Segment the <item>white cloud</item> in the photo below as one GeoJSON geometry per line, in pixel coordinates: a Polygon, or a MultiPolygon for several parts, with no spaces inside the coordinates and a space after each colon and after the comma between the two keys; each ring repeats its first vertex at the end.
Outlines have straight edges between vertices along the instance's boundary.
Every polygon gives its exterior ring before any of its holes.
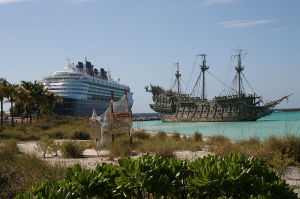
{"type": "Polygon", "coordinates": [[[28,1],[30,0],[0,0],[0,4],[14,3],[19,2],[23,2],[28,1]]]}
{"type": "Polygon", "coordinates": [[[253,21],[243,20],[227,21],[225,22],[219,23],[219,26],[222,28],[240,28],[252,26],[264,24],[275,22],[277,20],[271,19],[267,19],[269,20],[257,20],[253,21]]]}
{"type": "Polygon", "coordinates": [[[222,4],[231,3],[239,0],[207,0],[203,3],[207,5],[218,4],[222,4]]]}

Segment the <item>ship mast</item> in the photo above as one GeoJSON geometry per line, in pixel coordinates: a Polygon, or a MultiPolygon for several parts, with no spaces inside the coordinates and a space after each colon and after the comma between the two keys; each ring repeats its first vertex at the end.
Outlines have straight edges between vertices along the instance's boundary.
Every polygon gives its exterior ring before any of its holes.
{"type": "Polygon", "coordinates": [[[199,56],[203,57],[202,58],[202,65],[200,65],[201,72],[203,76],[202,81],[203,81],[202,84],[202,98],[203,100],[206,99],[205,90],[205,71],[209,69],[209,68],[206,64],[206,54],[200,54],[199,56]]]}
{"type": "Polygon", "coordinates": [[[237,67],[235,67],[236,72],[237,70],[238,80],[238,95],[240,98],[242,94],[241,81],[242,81],[241,78],[241,73],[244,69],[244,68],[241,64],[241,62],[242,50],[239,50],[239,53],[236,55],[234,56],[237,57],[237,67]]]}
{"type": "Polygon", "coordinates": [[[175,68],[176,66],[177,70],[175,74],[177,86],[177,91],[179,95],[180,93],[180,79],[181,75],[179,71],[179,62],[175,63],[175,68]]]}

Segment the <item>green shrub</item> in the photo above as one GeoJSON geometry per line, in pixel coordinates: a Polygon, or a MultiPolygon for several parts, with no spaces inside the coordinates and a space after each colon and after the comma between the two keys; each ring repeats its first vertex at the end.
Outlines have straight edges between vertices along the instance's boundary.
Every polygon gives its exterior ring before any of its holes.
{"type": "Polygon", "coordinates": [[[57,142],[53,142],[50,146],[49,151],[50,153],[54,153],[55,156],[58,156],[58,151],[61,150],[61,143],[57,142]]]}
{"type": "Polygon", "coordinates": [[[295,161],[291,158],[289,158],[287,154],[283,154],[279,151],[272,151],[271,153],[270,151],[269,163],[274,170],[278,175],[282,177],[286,174],[288,170],[288,166],[295,163],[295,161]]]}
{"type": "Polygon", "coordinates": [[[193,137],[196,142],[203,141],[202,134],[199,132],[197,131],[195,132],[193,137]]]}
{"type": "Polygon", "coordinates": [[[84,131],[78,130],[74,131],[74,132],[71,138],[73,139],[80,140],[86,140],[90,139],[90,134],[84,131]]]}
{"type": "Polygon", "coordinates": [[[66,141],[61,144],[61,150],[63,157],[68,158],[78,158],[82,157],[82,155],[85,149],[84,146],[84,144],[79,143],[81,142],[71,141],[66,141]]]}
{"type": "Polygon", "coordinates": [[[67,173],[64,179],[59,181],[50,181],[37,185],[24,194],[18,196],[17,199],[26,198],[48,198],[50,195],[53,198],[67,198],[67,196],[73,196],[70,198],[189,198],[250,199],[258,198],[277,199],[297,199],[297,195],[292,190],[285,181],[280,179],[269,167],[265,159],[261,158],[248,158],[241,154],[232,154],[226,157],[208,156],[193,162],[155,156],[145,155],[137,159],[124,158],[119,160],[119,165],[114,165],[104,164],[96,168],[96,170],[84,170],[78,165],[68,169],[67,173]]]}
{"type": "Polygon", "coordinates": [[[44,158],[47,156],[45,155],[51,151],[51,146],[52,148],[55,144],[53,139],[48,137],[49,136],[43,136],[42,138],[41,136],[40,142],[39,140],[36,144],[36,149],[37,151],[42,153],[44,158]]]}
{"type": "Polygon", "coordinates": [[[223,158],[215,156],[208,156],[198,160],[191,164],[191,168],[194,172],[191,178],[188,179],[188,185],[192,198],[217,198],[223,196],[237,198],[251,198],[260,196],[270,198],[297,198],[297,196],[287,184],[276,175],[276,173],[269,169],[269,166],[264,158],[248,158],[241,154],[232,154],[223,158]]]}

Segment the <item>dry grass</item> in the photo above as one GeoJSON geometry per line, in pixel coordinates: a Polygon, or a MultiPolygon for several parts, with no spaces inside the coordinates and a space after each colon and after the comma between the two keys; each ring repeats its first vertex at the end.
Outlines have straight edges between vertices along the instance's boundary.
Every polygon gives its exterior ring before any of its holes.
{"type": "Polygon", "coordinates": [[[151,136],[149,134],[144,131],[134,131],[133,134],[133,138],[142,139],[147,139],[151,136]]]}
{"type": "Polygon", "coordinates": [[[203,141],[203,138],[201,133],[197,131],[196,131],[193,136],[194,140],[198,142],[199,141],[203,141]]]}
{"type": "Polygon", "coordinates": [[[287,154],[289,157],[298,162],[300,162],[300,138],[299,136],[291,135],[287,135],[283,137],[275,137],[273,136],[268,138],[265,142],[265,144],[268,150],[273,151],[278,151],[282,153],[283,154],[287,154]]]}
{"type": "Polygon", "coordinates": [[[23,154],[19,153],[17,148],[16,141],[12,140],[1,140],[0,155],[0,198],[14,198],[18,194],[23,192],[31,187],[36,184],[46,180],[59,180],[64,176],[65,172],[65,167],[61,165],[52,165],[44,161],[33,155],[23,154]]]}
{"type": "Polygon", "coordinates": [[[129,138],[129,137],[125,135],[120,135],[122,136],[117,136],[114,141],[114,143],[110,146],[109,151],[110,149],[110,156],[113,157],[127,157],[131,155],[132,153],[133,148],[130,143],[129,138]]]}
{"type": "Polygon", "coordinates": [[[110,153],[112,157],[122,157],[131,155],[133,152],[138,153],[152,153],[157,154],[163,157],[173,157],[175,151],[183,151],[181,150],[190,151],[197,151],[202,150],[203,142],[197,141],[191,138],[181,138],[179,133],[172,136],[167,136],[166,132],[160,132],[153,136],[150,135],[142,131],[133,132],[133,144],[130,144],[128,136],[122,136],[115,139],[115,143],[110,147],[110,153]]]}
{"type": "Polygon", "coordinates": [[[66,141],[62,143],[61,144],[61,152],[63,156],[63,157],[68,158],[78,158],[82,157],[83,153],[86,148],[86,145],[84,143],[73,141],[66,141]]]}
{"type": "Polygon", "coordinates": [[[179,140],[181,137],[180,133],[176,132],[175,132],[172,134],[172,138],[179,140]]]}
{"type": "Polygon", "coordinates": [[[88,119],[82,118],[63,116],[56,116],[49,118],[45,118],[38,121],[34,121],[32,124],[26,123],[22,124],[17,122],[13,128],[8,126],[0,132],[0,139],[9,139],[11,138],[24,141],[31,140],[39,140],[41,136],[46,135],[51,138],[56,139],[68,139],[82,137],[86,138],[90,128],[90,123],[88,119]]]}
{"type": "Polygon", "coordinates": [[[229,139],[222,136],[215,136],[211,137],[207,143],[209,146],[209,150],[217,155],[221,156],[225,156],[232,153],[243,153],[248,156],[253,157],[265,157],[268,161],[272,168],[281,176],[287,172],[288,166],[295,165],[299,165],[300,155],[300,137],[292,135],[288,135],[283,137],[275,137],[273,136],[261,142],[258,138],[252,138],[245,140],[233,142],[230,142],[229,139]]]}

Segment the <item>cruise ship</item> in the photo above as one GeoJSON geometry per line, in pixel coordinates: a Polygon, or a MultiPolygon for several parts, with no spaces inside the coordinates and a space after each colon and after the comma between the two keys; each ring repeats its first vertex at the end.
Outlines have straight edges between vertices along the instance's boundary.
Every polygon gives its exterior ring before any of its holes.
{"type": "Polygon", "coordinates": [[[68,66],[61,70],[57,71],[46,77],[42,81],[43,85],[51,91],[58,95],[62,100],[62,102],[57,104],[54,108],[54,113],[61,115],[66,115],[84,117],[91,117],[94,108],[96,110],[98,115],[104,113],[109,105],[112,98],[116,102],[126,94],[127,95],[129,111],[133,104],[132,92],[131,92],[129,87],[120,83],[120,79],[116,81],[111,78],[109,73],[102,68],[99,70],[92,65],[93,64],[85,59],[85,63],[79,61],[77,65],[69,62],[68,66]]]}

